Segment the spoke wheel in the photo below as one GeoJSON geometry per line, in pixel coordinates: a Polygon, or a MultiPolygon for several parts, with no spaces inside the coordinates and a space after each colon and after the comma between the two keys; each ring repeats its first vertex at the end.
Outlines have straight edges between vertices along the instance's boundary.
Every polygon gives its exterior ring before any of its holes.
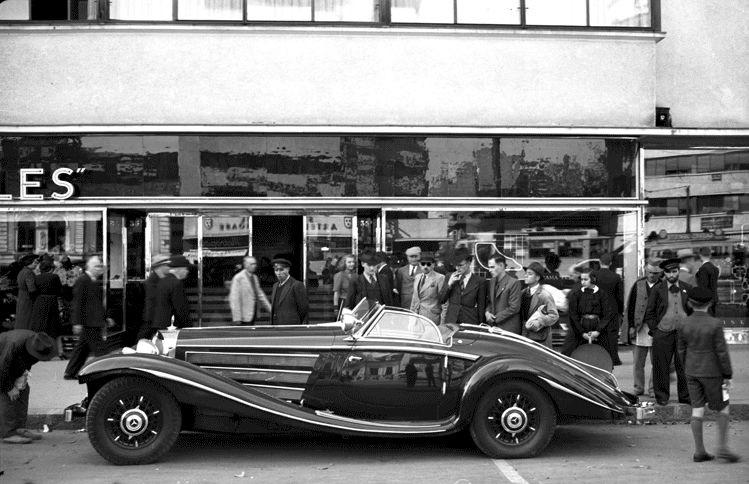
{"type": "Polygon", "coordinates": [[[545,448],[553,435],[556,422],[556,413],[547,395],[536,386],[529,382],[517,380],[511,380],[498,383],[488,389],[478,402],[470,428],[472,437],[477,446],[487,455],[497,458],[514,458],[531,457],[545,448]]]}
{"type": "Polygon", "coordinates": [[[147,380],[133,377],[126,377],[111,381],[103,386],[93,397],[87,413],[87,429],[91,443],[101,455],[114,464],[144,464],[156,461],[172,447],[179,433],[181,425],[181,414],[179,406],[172,395],[163,388],[147,380]]]}

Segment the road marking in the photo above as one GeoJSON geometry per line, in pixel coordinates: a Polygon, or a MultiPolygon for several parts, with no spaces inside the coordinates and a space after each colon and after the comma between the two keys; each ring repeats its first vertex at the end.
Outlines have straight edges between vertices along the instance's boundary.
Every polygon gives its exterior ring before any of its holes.
{"type": "Polygon", "coordinates": [[[495,465],[505,477],[510,482],[514,484],[530,484],[515,470],[516,469],[504,460],[496,459],[492,460],[495,465]]]}

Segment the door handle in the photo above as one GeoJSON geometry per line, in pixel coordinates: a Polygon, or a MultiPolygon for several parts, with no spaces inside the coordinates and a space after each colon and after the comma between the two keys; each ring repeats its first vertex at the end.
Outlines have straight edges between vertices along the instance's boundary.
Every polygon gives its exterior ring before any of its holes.
{"type": "Polygon", "coordinates": [[[351,363],[353,363],[358,362],[362,360],[362,357],[352,355],[348,357],[347,361],[351,363]]]}

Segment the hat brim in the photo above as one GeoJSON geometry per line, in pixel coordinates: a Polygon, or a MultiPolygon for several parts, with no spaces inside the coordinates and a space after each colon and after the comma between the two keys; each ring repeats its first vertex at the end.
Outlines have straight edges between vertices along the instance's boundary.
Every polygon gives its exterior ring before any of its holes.
{"type": "Polygon", "coordinates": [[[25,346],[28,353],[38,360],[41,361],[48,361],[57,356],[57,351],[55,341],[50,337],[44,333],[39,333],[36,337],[41,337],[49,345],[50,351],[45,353],[36,350],[33,345],[34,338],[29,338],[26,342],[25,346]]]}

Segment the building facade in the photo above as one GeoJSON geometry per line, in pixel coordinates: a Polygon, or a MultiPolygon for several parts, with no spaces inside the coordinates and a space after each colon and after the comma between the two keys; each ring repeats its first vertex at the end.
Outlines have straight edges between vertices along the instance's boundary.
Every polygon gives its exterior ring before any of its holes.
{"type": "Polygon", "coordinates": [[[725,31],[700,33],[714,15],[734,20],[747,11],[741,0],[723,2],[647,0],[507,0],[501,1],[323,0],[128,0],[66,2],[0,1],[0,95],[0,265],[8,266],[24,251],[65,253],[75,262],[94,252],[106,258],[106,303],[121,328],[137,316],[140,286],[154,253],[181,253],[197,264],[188,282],[195,325],[227,323],[226,285],[244,253],[256,255],[267,272],[267,260],[281,254],[293,260],[292,274],[308,284],[314,322],[332,318],[332,264],[343,255],[369,249],[390,253],[394,260],[411,244],[444,257],[463,246],[477,254],[477,271],[494,252],[510,256],[518,268],[553,251],[560,255],[562,275],[613,251],[628,286],[638,276],[645,248],[645,154],[647,150],[746,145],[749,137],[748,76],[742,61],[728,56],[717,79],[702,72],[711,52],[691,47],[692,35],[725,36],[734,55],[746,54],[747,35],[737,23],[731,38],[725,31]],[[669,106],[675,129],[655,127],[657,106],[669,106]],[[695,96],[704,87],[720,89],[721,96],[695,96]],[[675,55],[687,57],[686,64],[669,69],[675,55]],[[679,82],[694,67],[689,82],[679,82]]]}

